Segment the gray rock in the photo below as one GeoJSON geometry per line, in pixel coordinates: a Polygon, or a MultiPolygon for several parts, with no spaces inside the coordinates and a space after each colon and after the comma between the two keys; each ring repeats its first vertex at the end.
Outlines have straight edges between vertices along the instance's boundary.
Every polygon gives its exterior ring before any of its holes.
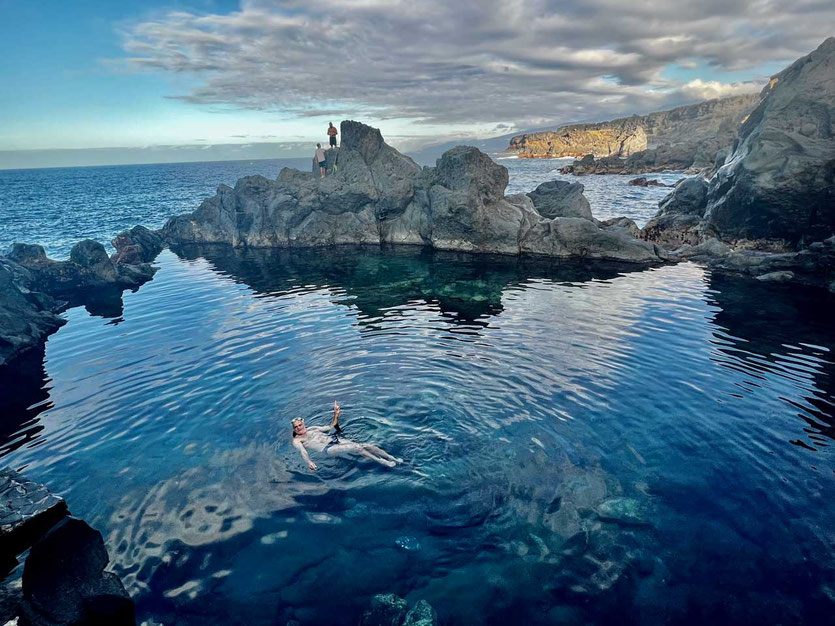
{"type": "Polygon", "coordinates": [[[437,615],[433,607],[425,600],[421,599],[408,611],[403,622],[403,626],[436,626],[438,623],[437,615]]]}
{"type": "MultiPolygon", "coordinates": [[[[360,626],[400,626],[403,620],[407,610],[407,601],[394,594],[377,594],[371,600],[370,607],[364,613],[360,622],[360,626]]],[[[343,135],[343,146],[345,140],[343,135]]]]}
{"type": "Polygon", "coordinates": [[[773,77],[762,93],[762,101],[739,129],[739,135],[729,156],[710,185],[706,218],[726,241],[753,240],[777,240],[793,246],[830,236],[835,230],[835,134],[832,123],[835,116],[835,38],[830,37],[815,50],[773,77]]]}
{"type": "Polygon", "coordinates": [[[106,624],[115,626],[135,624],[133,603],[117,575],[104,571],[109,560],[101,534],[81,520],[66,517],[32,547],[25,563],[23,574],[23,613],[27,622],[33,626],[47,625],[106,624]]]}
{"type": "Polygon", "coordinates": [[[528,194],[537,212],[544,217],[551,219],[558,217],[575,217],[593,220],[590,204],[583,194],[584,185],[561,180],[553,180],[541,184],[534,190],[528,194]]]}
{"type": "Polygon", "coordinates": [[[635,222],[635,221],[627,217],[620,216],[599,222],[599,227],[605,230],[624,229],[633,237],[638,237],[641,231],[635,222]]]}
{"type": "Polygon", "coordinates": [[[550,183],[542,186],[529,197],[522,194],[504,197],[509,172],[476,148],[460,146],[445,152],[434,167],[422,168],[386,144],[377,130],[355,122],[342,122],[342,146],[327,152],[328,176],[324,179],[295,170],[283,169],[275,182],[259,176],[244,177],[232,188],[220,185],[217,195],[204,201],[194,213],[171,218],[161,232],[170,243],[226,243],[235,246],[275,247],[397,243],[422,245],[439,249],[517,255],[524,253],[644,262],[661,262],[660,248],[630,238],[626,232],[603,231],[594,223],[580,184],[550,183]],[[550,215],[583,215],[583,226],[544,218],[538,210],[550,215]]]}
{"type": "Polygon", "coordinates": [[[790,271],[776,271],[763,274],[756,277],[757,280],[765,282],[784,282],[791,281],[794,277],[794,273],[790,271]]]}

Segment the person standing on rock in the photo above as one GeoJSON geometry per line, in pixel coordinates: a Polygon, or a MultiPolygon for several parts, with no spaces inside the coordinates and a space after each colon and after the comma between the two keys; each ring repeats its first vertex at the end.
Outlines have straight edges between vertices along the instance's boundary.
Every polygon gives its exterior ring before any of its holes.
{"type": "Polygon", "coordinates": [[[291,421],[293,432],[292,444],[299,452],[303,459],[311,470],[315,471],[318,467],[310,458],[308,449],[315,451],[343,457],[360,456],[374,461],[388,467],[394,467],[403,460],[394,457],[375,445],[357,443],[339,436],[342,430],[339,424],[340,406],[334,401],[334,414],[330,426],[313,426],[307,427],[303,418],[297,417],[291,421]],[[329,434],[332,428],[336,432],[332,435],[329,434]]]}
{"type": "Polygon", "coordinates": [[[329,127],[327,131],[327,135],[329,136],[329,144],[331,149],[336,148],[337,146],[337,141],[336,137],[338,133],[337,129],[333,125],[330,121],[329,123],[329,127]]]}
{"type": "Polygon", "coordinates": [[[318,164],[320,168],[321,178],[325,178],[326,172],[326,151],[322,148],[320,143],[316,143],[317,147],[314,158],[318,164]]]}

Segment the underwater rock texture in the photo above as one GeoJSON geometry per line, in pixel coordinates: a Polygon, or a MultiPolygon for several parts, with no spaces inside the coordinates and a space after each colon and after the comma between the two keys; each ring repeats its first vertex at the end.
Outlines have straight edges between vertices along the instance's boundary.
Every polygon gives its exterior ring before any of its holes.
{"type": "Polygon", "coordinates": [[[460,146],[444,153],[435,167],[422,168],[384,142],[378,130],[350,120],[342,123],[342,146],[327,153],[327,177],[323,179],[297,170],[283,169],[275,182],[256,175],[238,180],[234,189],[221,185],[216,196],[205,200],[194,213],[171,218],[160,232],[169,243],[226,243],[235,246],[273,247],[400,243],[428,246],[436,249],[517,255],[527,253],[561,257],[576,257],[645,263],[660,262],[662,251],[650,243],[634,239],[625,232],[615,233],[601,230],[593,221],[581,188],[547,183],[531,194],[503,195],[509,179],[507,169],[476,148],[460,146]]]}

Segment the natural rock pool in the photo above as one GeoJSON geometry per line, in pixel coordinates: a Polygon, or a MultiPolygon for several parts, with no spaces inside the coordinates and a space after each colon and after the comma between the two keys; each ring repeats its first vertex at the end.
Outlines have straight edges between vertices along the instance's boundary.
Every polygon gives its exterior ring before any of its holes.
{"type": "MultiPolygon", "coordinates": [[[[713,276],[693,263],[635,272],[631,266],[549,262],[422,251],[414,248],[244,251],[221,247],[186,247],[160,254],[156,277],[136,292],[66,313],[69,323],[48,340],[43,368],[36,357],[14,382],[11,416],[3,421],[2,460],[65,496],[72,512],[103,532],[112,563],[136,601],[139,618],[170,624],[356,624],[374,594],[391,593],[432,604],[444,624],[660,623],[821,623],[831,616],[835,594],[832,440],[835,436],[835,299],[824,292],[713,276]],[[407,462],[393,470],[317,455],[318,473],[309,472],[290,443],[290,418],[301,415],[314,425],[326,424],[333,400],[341,402],[346,437],[379,444],[407,462]]],[[[595,177],[586,188],[597,218],[595,193],[640,222],[645,201],[616,201],[618,185],[646,200],[665,191],[627,188],[617,177],[595,177]]],[[[553,163],[511,164],[511,186],[541,183],[553,163]]]]}

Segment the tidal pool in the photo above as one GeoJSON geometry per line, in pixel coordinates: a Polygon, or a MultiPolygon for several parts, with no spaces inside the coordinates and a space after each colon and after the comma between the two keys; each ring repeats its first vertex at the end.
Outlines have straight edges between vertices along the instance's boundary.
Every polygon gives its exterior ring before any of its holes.
{"type": "Polygon", "coordinates": [[[433,604],[443,624],[722,623],[821,623],[831,618],[835,600],[833,428],[835,411],[833,297],[817,291],[717,277],[690,263],[641,271],[629,266],[547,262],[397,248],[270,251],[190,246],[161,254],[155,279],[138,290],[68,311],[69,323],[48,340],[43,367],[36,354],[11,384],[2,441],[3,461],[65,496],[73,513],[103,532],[113,566],[135,598],[139,617],[167,624],[356,624],[374,593],[392,593],[433,604]],[[310,472],[290,444],[290,418],[325,424],[334,399],[341,402],[347,437],[380,444],[406,462],[394,469],[317,455],[318,472],[310,472]]]}

